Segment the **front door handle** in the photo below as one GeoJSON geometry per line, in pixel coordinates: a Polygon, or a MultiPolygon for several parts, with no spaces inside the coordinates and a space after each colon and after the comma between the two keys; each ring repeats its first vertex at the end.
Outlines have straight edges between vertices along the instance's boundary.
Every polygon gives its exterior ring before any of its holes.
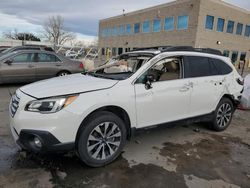
{"type": "Polygon", "coordinates": [[[186,86],[184,86],[178,91],[182,92],[186,92],[189,91],[190,87],[189,87],[185,85],[186,86]]]}
{"type": "Polygon", "coordinates": [[[58,64],[55,66],[59,67],[63,65],[58,64]]]}
{"type": "Polygon", "coordinates": [[[186,92],[190,90],[190,88],[193,88],[193,82],[188,82],[190,83],[184,84],[184,86],[178,91],[182,92],[186,92]]]}
{"type": "Polygon", "coordinates": [[[35,66],[33,65],[28,65],[29,68],[33,68],[35,66]]]}

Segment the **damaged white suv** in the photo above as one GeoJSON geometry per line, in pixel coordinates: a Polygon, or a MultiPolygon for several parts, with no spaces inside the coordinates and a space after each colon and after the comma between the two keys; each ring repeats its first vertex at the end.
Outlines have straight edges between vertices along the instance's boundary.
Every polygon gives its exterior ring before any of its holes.
{"type": "Polygon", "coordinates": [[[232,119],[233,114],[240,99],[243,88],[243,81],[240,75],[236,71],[229,58],[223,57],[218,51],[210,49],[196,49],[189,47],[170,47],[161,51],[155,50],[143,50],[126,53],[119,56],[115,61],[88,72],[50,79],[34,83],[23,87],[17,90],[10,103],[10,127],[15,140],[21,148],[34,152],[59,152],[76,151],[81,160],[89,166],[96,167],[105,165],[116,159],[121,152],[126,142],[135,130],[168,123],[185,122],[189,123],[198,121],[209,122],[212,128],[217,131],[222,131],[228,127],[232,119]]]}

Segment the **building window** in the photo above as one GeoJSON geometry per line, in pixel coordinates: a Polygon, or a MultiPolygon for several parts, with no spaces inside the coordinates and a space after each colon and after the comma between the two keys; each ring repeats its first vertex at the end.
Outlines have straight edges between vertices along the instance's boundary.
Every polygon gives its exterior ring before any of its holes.
{"type": "Polygon", "coordinates": [[[116,56],[116,48],[112,48],[112,56],[116,56]]]}
{"type": "Polygon", "coordinates": [[[229,20],[228,22],[227,29],[227,33],[233,33],[234,29],[234,21],[229,20]]]}
{"type": "Polygon", "coordinates": [[[225,20],[221,18],[218,18],[217,27],[217,31],[219,32],[223,32],[224,30],[224,26],[225,20]]]}
{"type": "Polygon", "coordinates": [[[117,34],[117,28],[116,25],[113,29],[113,36],[117,36],[118,32],[117,34]]]}
{"type": "Polygon", "coordinates": [[[174,17],[167,17],[169,18],[165,18],[165,26],[164,27],[165,31],[170,31],[174,30],[174,17]]]}
{"type": "Polygon", "coordinates": [[[129,34],[127,35],[131,34],[131,26],[132,25],[128,24],[126,26],[126,34],[129,34]]]}
{"type": "Polygon", "coordinates": [[[143,24],[143,32],[146,33],[150,32],[150,21],[144,21],[143,24]]]}
{"type": "Polygon", "coordinates": [[[104,28],[101,32],[101,36],[104,37],[105,37],[106,28],[105,30],[104,28]]]}
{"type": "Polygon", "coordinates": [[[118,55],[121,55],[123,52],[123,48],[118,48],[118,55]]]}
{"type": "Polygon", "coordinates": [[[232,54],[232,58],[231,59],[233,64],[235,64],[238,59],[238,51],[233,51],[232,54]]]}
{"type": "Polygon", "coordinates": [[[246,60],[246,52],[242,52],[240,56],[240,61],[242,61],[246,60]]]}
{"type": "Polygon", "coordinates": [[[245,36],[248,37],[250,36],[250,25],[246,25],[245,32],[245,36]]]}
{"type": "Polygon", "coordinates": [[[140,33],[140,23],[135,23],[134,26],[134,33],[140,33]]]}
{"type": "Polygon", "coordinates": [[[124,35],[124,26],[122,24],[119,28],[119,35],[124,35]]]}
{"type": "Polygon", "coordinates": [[[105,48],[102,48],[102,50],[101,54],[104,55],[105,55],[105,48]]]}
{"type": "Polygon", "coordinates": [[[104,33],[105,37],[108,37],[109,35],[109,28],[106,28],[104,33]]]}
{"type": "Polygon", "coordinates": [[[208,29],[213,30],[214,20],[214,16],[207,15],[206,18],[206,23],[205,28],[208,29]]]}
{"type": "Polygon", "coordinates": [[[130,52],[130,48],[125,48],[125,52],[130,52]]]}
{"type": "Polygon", "coordinates": [[[236,34],[238,35],[242,35],[243,28],[243,24],[239,23],[238,22],[237,27],[236,34]]]}
{"type": "Polygon", "coordinates": [[[223,52],[223,56],[228,57],[229,57],[230,53],[230,51],[228,50],[224,50],[223,52]]]}
{"type": "Polygon", "coordinates": [[[108,30],[108,36],[112,36],[113,30],[114,29],[110,28],[108,30]]]}
{"type": "Polygon", "coordinates": [[[161,31],[161,19],[155,19],[153,22],[153,32],[157,32],[161,31]]]}
{"type": "Polygon", "coordinates": [[[188,28],[189,16],[178,16],[178,20],[177,27],[178,30],[183,30],[188,28]]]}
{"type": "Polygon", "coordinates": [[[104,28],[106,29],[103,29],[102,34],[103,37],[108,37],[108,28],[104,28]]]}

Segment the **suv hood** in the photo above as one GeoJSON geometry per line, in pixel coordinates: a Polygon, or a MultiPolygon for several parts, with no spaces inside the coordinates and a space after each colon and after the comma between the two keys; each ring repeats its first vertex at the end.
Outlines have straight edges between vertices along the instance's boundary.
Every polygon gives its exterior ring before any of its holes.
{"type": "Polygon", "coordinates": [[[80,74],[73,74],[71,75],[62,77],[58,77],[33,83],[20,88],[21,91],[31,96],[39,99],[40,98],[46,98],[56,96],[68,95],[73,94],[87,92],[110,88],[114,86],[118,81],[114,80],[98,78],[86,75],[80,74]]]}

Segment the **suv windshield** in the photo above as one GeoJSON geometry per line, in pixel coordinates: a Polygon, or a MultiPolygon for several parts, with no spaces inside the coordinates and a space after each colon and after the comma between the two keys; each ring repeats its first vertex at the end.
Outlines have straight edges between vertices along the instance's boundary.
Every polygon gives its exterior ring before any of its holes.
{"type": "Polygon", "coordinates": [[[133,53],[129,54],[124,54],[116,58],[112,59],[105,64],[95,69],[88,71],[86,74],[97,77],[100,77],[109,79],[120,80],[124,80],[131,76],[132,75],[143,65],[150,59],[155,55],[151,54],[140,54],[133,53]]]}

